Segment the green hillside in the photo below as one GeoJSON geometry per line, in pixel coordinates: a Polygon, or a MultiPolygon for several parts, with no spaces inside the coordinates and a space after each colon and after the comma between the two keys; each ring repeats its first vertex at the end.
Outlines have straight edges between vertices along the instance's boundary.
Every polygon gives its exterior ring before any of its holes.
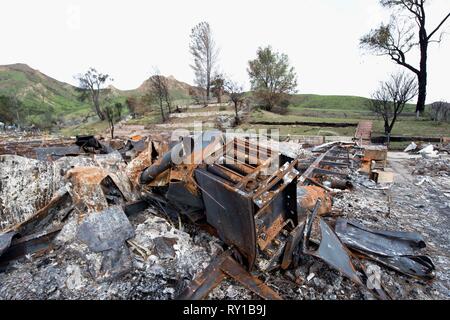
{"type": "MultiPolygon", "coordinates": [[[[33,124],[41,128],[48,128],[74,126],[78,126],[87,121],[95,121],[96,118],[88,101],[82,103],[78,98],[79,94],[74,86],[54,79],[24,64],[0,65],[0,122],[11,123],[20,122],[21,125],[29,125],[33,124]]],[[[190,85],[178,81],[172,77],[168,77],[169,85],[175,104],[181,104],[190,103],[189,93],[190,85]]],[[[112,88],[113,100],[124,103],[127,97],[142,98],[148,89],[148,79],[140,87],[134,90],[124,91],[112,88]]]]}
{"type": "Polygon", "coordinates": [[[331,110],[353,110],[357,111],[363,108],[367,110],[369,99],[361,97],[353,96],[343,96],[335,95],[327,96],[323,95],[305,94],[297,94],[292,96],[291,100],[291,104],[296,107],[301,108],[317,108],[331,110]]]}
{"type": "MultiPolygon", "coordinates": [[[[289,113],[301,116],[324,117],[324,116],[329,117],[350,118],[354,117],[361,118],[370,117],[374,115],[370,109],[370,99],[363,97],[354,96],[332,95],[297,94],[291,97],[291,104],[288,109],[289,113]]],[[[415,104],[407,104],[403,113],[413,113],[415,109],[415,104]]]]}
{"type": "MultiPolygon", "coordinates": [[[[89,112],[90,106],[86,103],[80,102],[77,98],[77,94],[74,87],[66,83],[61,82],[49,77],[38,71],[31,68],[24,64],[14,64],[12,65],[0,66],[0,96],[14,97],[21,103],[20,112],[21,122],[26,125],[33,124],[42,127],[49,127],[59,122],[80,116],[89,112]]],[[[2,117],[0,112],[0,118],[2,117]]]]}

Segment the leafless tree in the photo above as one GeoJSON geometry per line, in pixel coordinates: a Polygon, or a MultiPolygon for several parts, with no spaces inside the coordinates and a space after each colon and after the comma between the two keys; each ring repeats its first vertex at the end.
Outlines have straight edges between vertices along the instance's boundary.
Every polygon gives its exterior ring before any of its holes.
{"type": "Polygon", "coordinates": [[[99,72],[93,68],[89,68],[89,70],[83,74],[79,74],[74,77],[79,81],[79,86],[77,89],[80,93],[80,100],[84,101],[88,98],[90,99],[93,105],[94,109],[100,120],[106,120],[106,115],[100,105],[100,96],[104,85],[108,79],[112,80],[108,74],[104,74],[99,72]]]}
{"type": "Polygon", "coordinates": [[[209,102],[210,96],[212,76],[216,67],[218,55],[218,50],[214,41],[209,23],[207,22],[200,22],[191,30],[190,41],[190,51],[193,57],[194,63],[190,66],[194,71],[196,84],[206,90],[206,100],[209,102]]]}
{"type": "Polygon", "coordinates": [[[422,113],[425,108],[427,89],[427,70],[428,48],[430,43],[435,42],[440,42],[442,38],[442,32],[438,39],[434,39],[437,34],[443,25],[450,16],[450,10],[438,24],[429,32],[426,24],[427,20],[427,16],[425,8],[427,0],[379,0],[382,6],[396,10],[395,14],[392,15],[390,23],[386,25],[382,25],[361,38],[359,43],[364,47],[380,55],[387,55],[395,62],[411,71],[417,76],[418,84],[418,98],[416,108],[416,113],[422,113]],[[420,50],[420,59],[419,66],[415,67],[407,61],[407,54],[413,48],[418,46],[420,50]]]}
{"type": "Polygon", "coordinates": [[[430,105],[430,114],[432,119],[437,122],[445,121],[448,122],[450,121],[450,103],[449,103],[442,101],[437,101],[439,102],[435,102],[430,105]]]}
{"type": "Polygon", "coordinates": [[[372,110],[384,120],[384,130],[389,142],[390,140],[390,135],[399,115],[402,113],[406,104],[417,95],[418,91],[417,83],[415,77],[406,75],[405,73],[398,73],[390,76],[389,80],[381,83],[379,88],[372,94],[371,106],[372,110]]]}
{"type": "Polygon", "coordinates": [[[158,104],[160,109],[161,116],[164,123],[167,119],[166,113],[164,109],[167,109],[168,113],[171,113],[171,97],[168,82],[166,77],[162,76],[156,67],[154,70],[154,75],[150,77],[149,81],[150,83],[150,91],[149,96],[153,98],[152,100],[158,104]]]}
{"type": "Polygon", "coordinates": [[[234,81],[230,79],[226,79],[224,83],[224,87],[234,105],[235,115],[235,123],[238,124],[240,123],[238,112],[239,107],[241,106],[244,100],[244,97],[243,86],[234,81]]]}

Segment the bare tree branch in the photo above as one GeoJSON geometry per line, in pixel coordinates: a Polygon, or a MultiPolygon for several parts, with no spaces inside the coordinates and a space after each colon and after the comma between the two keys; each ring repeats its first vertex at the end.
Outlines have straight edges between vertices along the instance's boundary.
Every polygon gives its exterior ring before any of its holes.
{"type": "Polygon", "coordinates": [[[430,43],[439,42],[442,40],[442,33],[438,40],[432,40],[432,38],[449,18],[450,13],[447,14],[430,34],[427,34],[426,19],[425,0],[380,0],[381,6],[397,10],[394,15],[392,15],[390,23],[386,26],[382,24],[379,28],[372,31],[360,39],[361,46],[372,51],[378,55],[387,55],[398,64],[415,73],[418,81],[419,91],[416,107],[416,112],[423,112],[425,107],[427,90],[427,71],[428,47],[430,43]],[[420,52],[420,59],[419,66],[415,67],[408,63],[405,55],[415,46],[419,46],[420,52]],[[414,24],[409,22],[413,18],[416,26],[416,32],[411,31],[414,24]],[[406,12],[407,16],[402,18],[401,12],[406,12]],[[399,20],[403,20],[404,26],[400,25],[399,20]],[[409,28],[403,28],[409,23],[409,28]]]}
{"type": "Polygon", "coordinates": [[[450,11],[445,17],[433,31],[429,34],[427,39],[430,40],[435,33],[440,29],[445,22],[450,16],[450,11]]]}
{"type": "Polygon", "coordinates": [[[397,120],[399,115],[403,112],[405,105],[417,95],[418,91],[417,83],[414,77],[405,75],[404,73],[398,73],[390,76],[389,80],[381,83],[379,88],[372,94],[371,109],[384,120],[384,126],[385,134],[389,136],[397,120]]]}

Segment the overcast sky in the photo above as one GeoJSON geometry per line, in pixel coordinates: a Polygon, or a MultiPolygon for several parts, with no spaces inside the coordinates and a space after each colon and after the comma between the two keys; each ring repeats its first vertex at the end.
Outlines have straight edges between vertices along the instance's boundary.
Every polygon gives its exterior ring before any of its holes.
{"type": "MultiPolygon", "coordinates": [[[[382,21],[388,21],[389,12],[378,5],[378,0],[229,0],[225,1],[197,0],[161,0],[155,1],[127,0],[1,0],[0,6],[1,17],[0,21],[1,39],[0,64],[25,63],[59,80],[75,84],[73,76],[92,66],[113,76],[113,85],[121,89],[135,89],[150,75],[153,66],[158,66],[162,73],[193,84],[193,73],[189,66],[191,59],[188,49],[190,29],[197,23],[204,20],[210,22],[216,42],[220,48],[220,69],[248,87],[247,62],[254,57],[259,46],[271,45],[275,49],[288,55],[298,74],[298,93],[307,93],[369,96],[380,80],[398,68],[386,57],[376,57],[366,53],[359,48],[359,38],[382,21]]],[[[429,84],[428,102],[440,99],[450,100],[450,25],[449,20],[444,29],[449,33],[444,42],[432,45],[429,54],[429,84]]],[[[428,22],[430,30],[450,9],[450,0],[431,0],[428,10],[428,22]]],[[[417,52],[412,52],[410,61],[415,64],[417,52]]]]}

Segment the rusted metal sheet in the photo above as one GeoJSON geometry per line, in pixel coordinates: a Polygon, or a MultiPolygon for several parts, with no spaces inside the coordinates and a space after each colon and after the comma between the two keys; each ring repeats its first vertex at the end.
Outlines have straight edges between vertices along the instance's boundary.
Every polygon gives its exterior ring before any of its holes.
{"type": "Polygon", "coordinates": [[[285,251],[283,257],[282,263],[281,264],[281,268],[286,270],[290,267],[293,260],[294,251],[297,249],[302,239],[303,231],[303,230],[305,226],[305,220],[303,220],[290,232],[288,240],[286,244],[285,251]]]}
{"type": "Polygon", "coordinates": [[[332,199],[331,194],[322,188],[315,186],[297,186],[297,213],[303,215],[309,210],[313,210],[318,200],[320,199],[320,207],[318,210],[318,215],[323,215],[330,212],[332,207],[332,199]]]}
{"type": "Polygon", "coordinates": [[[77,167],[68,171],[66,176],[71,181],[72,185],[71,194],[75,205],[81,209],[86,208],[93,212],[101,211],[109,206],[106,198],[100,185],[101,183],[108,175],[107,171],[101,168],[95,167],[77,167]]]}
{"type": "Polygon", "coordinates": [[[363,283],[351,261],[350,255],[348,251],[340,241],[334,232],[325,221],[319,218],[321,236],[321,240],[318,248],[314,250],[310,246],[310,239],[313,222],[317,216],[320,205],[320,199],[316,205],[312,213],[308,216],[303,235],[303,252],[316,257],[322,260],[343,274],[357,284],[362,285],[363,283]]]}
{"type": "Polygon", "coordinates": [[[136,157],[127,164],[126,173],[131,183],[135,189],[139,189],[140,185],[139,179],[141,174],[145,169],[151,165],[152,161],[152,157],[156,157],[158,154],[152,156],[152,152],[156,152],[154,148],[153,142],[149,144],[148,148],[143,151],[136,157]]]}
{"type": "Polygon", "coordinates": [[[273,290],[256,277],[247,272],[242,266],[229,256],[228,256],[221,265],[221,270],[228,275],[248,289],[256,294],[262,298],[268,300],[282,300],[280,296],[273,290]]]}
{"type": "Polygon", "coordinates": [[[108,165],[104,164],[105,168],[95,167],[77,167],[72,169],[67,172],[66,177],[70,180],[72,187],[70,191],[75,205],[81,210],[87,209],[90,212],[102,211],[112,204],[121,205],[127,201],[135,201],[137,197],[127,177],[121,175],[120,177],[111,171],[107,170],[108,165]]]}
{"type": "Polygon", "coordinates": [[[381,263],[403,274],[418,278],[429,279],[434,278],[434,272],[435,268],[433,262],[429,257],[421,255],[417,255],[417,251],[425,247],[425,243],[423,239],[418,233],[408,232],[377,230],[370,229],[357,222],[339,218],[336,222],[335,230],[342,242],[352,249],[366,257],[381,263]]]}
{"type": "Polygon", "coordinates": [[[230,277],[248,289],[262,298],[268,300],[281,300],[281,297],[273,290],[262,282],[261,280],[247,272],[237,261],[232,258],[232,251],[229,250],[214,258],[208,267],[195,278],[183,291],[179,296],[178,299],[183,300],[198,300],[206,298],[210,291],[219,285],[227,276],[230,277]]]}
{"type": "Polygon", "coordinates": [[[203,271],[194,279],[191,282],[183,291],[178,297],[179,300],[200,300],[206,298],[210,291],[216,287],[226,278],[226,274],[222,271],[220,267],[223,262],[228,256],[231,252],[226,252],[213,259],[207,268],[203,271]]]}
{"type": "Polygon", "coordinates": [[[382,230],[376,230],[368,228],[361,224],[355,221],[350,221],[343,218],[337,218],[335,229],[341,240],[349,246],[381,255],[388,256],[415,255],[416,250],[426,247],[425,241],[420,234],[413,232],[390,231],[382,230]]]}
{"type": "Polygon", "coordinates": [[[225,241],[227,244],[236,246],[246,260],[246,264],[249,269],[252,269],[256,258],[256,234],[254,220],[254,210],[253,203],[250,197],[232,190],[226,187],[226,181],[202,169],[195,170],[195,176],[202,190],[203,201],[205,205],[207,222],[216,228],[221,239],[225,241]]]}

